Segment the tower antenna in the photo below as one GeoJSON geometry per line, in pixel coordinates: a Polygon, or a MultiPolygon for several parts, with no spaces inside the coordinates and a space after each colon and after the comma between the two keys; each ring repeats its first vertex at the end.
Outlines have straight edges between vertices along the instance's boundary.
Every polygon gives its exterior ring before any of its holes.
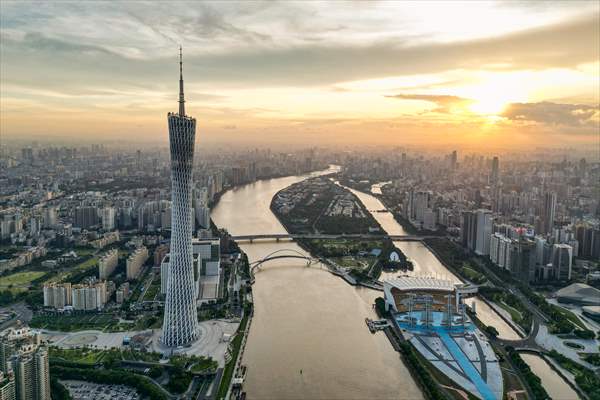
{"type": "Polygon", "coordinates": [[[182,71],[182,48],[180,44],[180,71],[179,90],[180,88],[179,95],[179,115],[181,116],[185,116],[185,108],[184,91],[184,87],[182,71]]]}

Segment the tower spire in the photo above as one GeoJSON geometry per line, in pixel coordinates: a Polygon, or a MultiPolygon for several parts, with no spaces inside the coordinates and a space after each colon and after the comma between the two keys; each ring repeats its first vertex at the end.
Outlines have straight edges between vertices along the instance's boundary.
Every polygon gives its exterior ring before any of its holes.
{"type": "Polygon", "coordinates": [[[184,92],[184,88],[182,70],[182,48],[180,44],[180,70],[179,91],[179,115],[181,116],[185,116],[185,107],[184,92]]]}

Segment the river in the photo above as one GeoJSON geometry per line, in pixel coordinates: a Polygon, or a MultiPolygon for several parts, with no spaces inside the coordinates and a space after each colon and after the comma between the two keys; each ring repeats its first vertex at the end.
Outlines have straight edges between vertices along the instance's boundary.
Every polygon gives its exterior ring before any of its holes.
{"type": "Polygon", "coordinates": [[[533,373],[540,377],[542,385],[553,400],[573,400],[579,398],[578,394],[566,383],[562,379],[548,364],[544,359],[537,355],[533,354],[521,354],[522,359],[529,365],[533,373]]]}
{"type": "MultiPolygon", "coordinates": [[[[280,259],[265,264],[257,274],[253,288],[255,311],[243,360],[248,367],[247,378],[244,387],[249,399],[298,399],[302,398],[321,399],[422,399],[422,394],[398,354],[394,351],[385,335],[369,333],[364,321],[365,317],[375,317],[371,304],[380,293],[367,289],[357,289],[326,271],[322,265],[307,267],[302,260],[280,259]]],[[[269,209],[270,202],[276,192],[307,177],[295,176],[256,182],[227,192],[221,198],[211,215],[217,226],[227,228],[231,234],[282,233],[286,231],[269,209]]],[[[287,249],[305,252],[293,242],[257,242],[240,245],[252,261],[278,250],[287,249]]]]}
{"type": "MultiPolygon", "coordinates": [[[[255,311],[243,360],[249,369],[244,387],[249,399],[364,399],[419,399],[423,396],[406,367],[383,334],[370,334],[364,323],[364,317],[375,317],[372,307],[374,299],[382,294],[369,289],[354,288],[341,279],[331,274],[320,263],[309,267],[300,259],[278,259],[265,264],[257,274],[253,288],[255,311]]],[[[260,181],[230,190],[223,195],[210,215],[217,226],[225,228],[234,235],[261,233],[284,233],[285,229],[270,211],[270,202],[276,192],[309,176],[303,175],[260,181]]],[[[422,242],[394,242],[414,264],[414,270],[408,274],[435,276],[459,282],[459,278],[446,269],[422,242]]],[[[252,262],[275,251],[287,249],[307,253],[293,242],[257,242],[240,244],[252,262]]],[[[496,327],[503,338],[518,338],[516,332],[479,298],[466,300],[477,303],[478,317],[485,323],[496,327]]],[[[388,211],[371,213],[389,234],[399,235],[407,234],[388,211]]],[[[384,210],[382,203],[372,195],[350,189],[371,212],[384,210]]],[[[546,385],[566,385],[552,369],[533,369],[546,385]]],[[[394,277],[395,273],[383,273],[382,279],[394,277]]]]}
{"type": "MultiPolygon", "coordinates": [[[[420,242],[394,242],[414,264],[415,268],[409,275],[423,275],[445,277],[459,283],[459,278],[446,269],[442,263],[420,242]]],[[[544,387],[552,398],[556,400],[569,400],[578,398],[576,393],[540,356],[529,354],[520,354],[524,360],[541,380],[544,387]]],[[[499,331],[499,337],[506,339],[521,339],[516,331],[507,323],[486,303],[479,296],[464,300],[471,305],[476,302],[477,317],[485,324],[494,326],[499,331]]],[[[375,196],[349,188],[372,213],[384,230],[390,234],[399,235],[406,234],[401,225],[396,222],[391,213],[387,212],[372,212],[384,208],[383,204],[375,196]]],[[[374,193],[380,192],[381,185],[373,185],[374,193]]],[[[382,279],[397,274],[383,274],[382,279]]]]}
{"type": "MultiPolygon", "coordinates": [[[[407,271],[406,275],[421,276],[431,276],[444,279],[449,279],[456,283],[462,282],[457,276],[447,269],[431,251],[422,242],[414,242],[394,241],[395,246],[402,250],[405,255],[412,261],[414,267],[412,271],[407,271]]],[[[390,212],[380,212],[385,208],[379,199],[369,194],[349,188],[348,189],[355,194],[372,214],[387,233],[394,235],[405,235],[407,234],[402,227],[394,218],[390,212]]],[[[519,335],[503,320],[501,319],[495,311],[478,297],[465,300],[470,304],[476,303],[476,309],[478,318],[487,325],[493,325],[499,331],[499,337],[507,339],[520,339],[519,335]]],[[[392,278],[398,275],[398,273],[389,273],[383,272],[380,279],[392,278]]]]}

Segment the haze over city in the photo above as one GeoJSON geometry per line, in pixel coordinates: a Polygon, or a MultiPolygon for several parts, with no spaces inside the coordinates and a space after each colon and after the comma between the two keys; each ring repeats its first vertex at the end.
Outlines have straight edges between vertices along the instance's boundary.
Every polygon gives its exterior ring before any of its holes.
{"type": "Polygon", "coordinates": [[[52,2],[28,3],[3,1],[1,6],[1,131],[3,140],[58,140],[67,142],[119,141],[150,143],[166,141],[164,116],[175,99],[173,88],[179,44],[184,48],[189,112],[202,122],[198,137],[207,146],[215,144],[292,145],[315,141],[322,145],[350,146],[358,144],[452,146],[456,148],[517,150],[527,146],[585,149],[598,144],[600,68],[600,6],[597,1],[471,2],[140,2],[52,2]]]}

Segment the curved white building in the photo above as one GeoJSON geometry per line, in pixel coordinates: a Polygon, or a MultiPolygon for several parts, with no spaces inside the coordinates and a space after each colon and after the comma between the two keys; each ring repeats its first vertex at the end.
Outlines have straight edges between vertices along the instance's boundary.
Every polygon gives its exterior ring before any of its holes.
{"type": "Polygon", "coordinates": [[[180,72],[179,113],[168,113],[169,138],[170,142],[172,190],[172,227],[170,251],[169,276],[166,297],[161,344],[167,347],[175,347],[188,345],[198,339],[199,335],[195,296],[196,298],[193,269],[192,240],[193,221],[192,216],[192,195],[191,191],[196,119],[185,115],[181,51],[180,47],[180,72]]]}

